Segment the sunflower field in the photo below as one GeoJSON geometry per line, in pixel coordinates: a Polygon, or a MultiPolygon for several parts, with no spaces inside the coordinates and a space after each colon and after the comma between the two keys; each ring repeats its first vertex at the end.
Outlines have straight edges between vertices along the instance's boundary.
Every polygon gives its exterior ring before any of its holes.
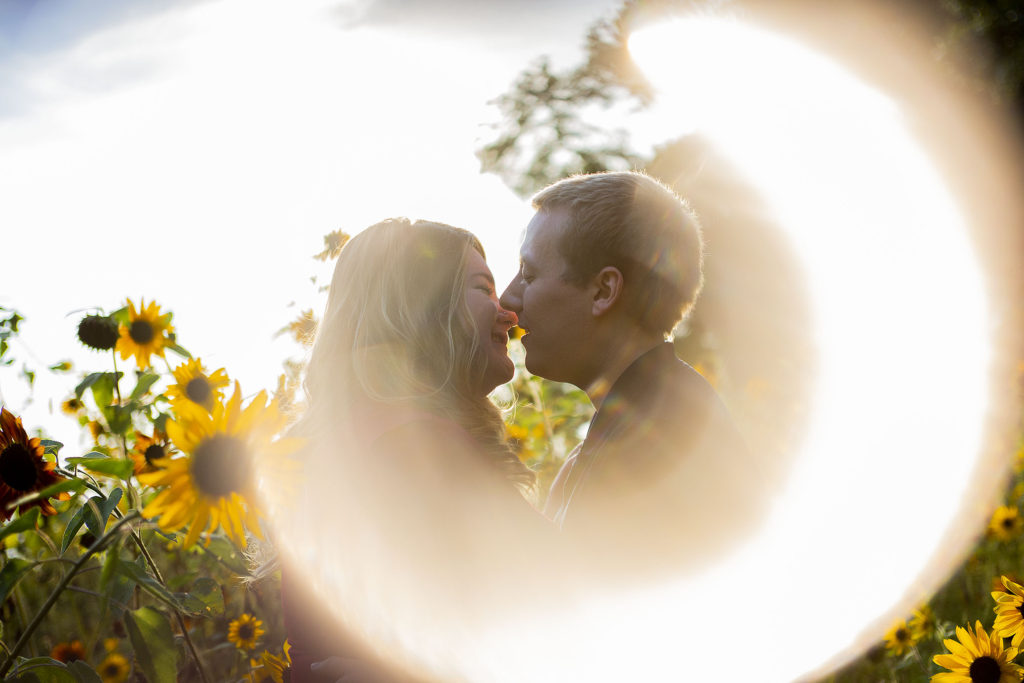
{"type": "MultiPolygon", "coordinates": [[[[176,681],[282,683],[289,675],[289,646],[284,633],[272,544],[262,515],[261,476],[291,477],[301,470],[294,457],[302,442],[287,435],[287,427],[300,411],[301,360],[287,361],[274,391],[245,394],[226,369],[209,367],[180,344],[172,313],[155,301],[127,300],[115,310],[89,312],[78,322],[78,342],[95,351],[96,366],[72,378],[68,362],[49,367],[69,377],[60,409],[76,418],[87,447],[82,453],[47,437],[46,425],[26,424],[10,405],[0,409],[0,680],[46,683],[142,681],[172,683],[176,681]]],[[[882,643],[825,681],[832,683],[863,681],[966,683],[1005,683],[1021,680],[1024,668],[1016,659],[1024,641],[1024,593],[1021,504],[1024,499],[1024,451],[1018,443],[1017,461],[1004,504],[993,510],[989,529],[965,564],[936,596],[891,626],[882,643]]],[[[518,370],[512,384],[497,390],[496,400],[508,410],[508,436],[522,460],[538,474],[538,492],[545,492],[566,454],[578,443],[593,412],[583,391],[541,380],[524,371],[522,346],[514,341],[510,348],[518,370]]],[[[17,311],[0,307],[0,367],[12,365],[11,348],[23,319],[17,311]]],[[[310,345],[318,321],[310,309],[281,330],[310,345]]],[[[335,257],[348,236],[338,231],[326,237],[320,262],[335,257]]],[[[21,371],[30,383],[34,370],[21,371]]]]}

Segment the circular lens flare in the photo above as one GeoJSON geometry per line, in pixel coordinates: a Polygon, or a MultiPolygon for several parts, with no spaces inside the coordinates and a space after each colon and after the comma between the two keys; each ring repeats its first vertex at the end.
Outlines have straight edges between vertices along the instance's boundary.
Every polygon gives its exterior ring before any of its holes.
{"type": "MultiPolygon", "coordinates": [[[[694,129],[706,136],[765,195],[798,256],[809,286],[816,357],[810,418],[794,466],[759,534],[725,559],[699,573],[629,592],[590,596],[568,608],[496,612],[488,618],[459,622],[460,605],[443,614],[424,612],[412,597],[420,590],[415,567],[395,567],[393,576],[359,571],[353,548],[383,549],[390,539],[374,537],[370,520],[324,514],[296,515],[283,500],[271,506],[281,546],[295,563],[309,568],[308,583],[346,624],[371,639],[387,657],[431,678],[482,681],[738,680],[753,675],[771,680],[793,680],[821,667],[864,637],[879,640],[890,613],[925,600],[939,579],[915,583],[948,543],[945,568],[960,558],[974,532],[949,535],[958,520],[978,529],[998,483],[997,474],[982,482],[976,475],[989,405],[988,376],[994,353],[985,284],[963,210],[911,130],[900,104],[822,56],[776,34],[731,21],[695,17],[638,31],[629,44],[637,62],[656,88],[667,137],[694,129]],[[982,502],[967,520],[960,518],[968,480],[981,484],[970,494],[982,502]],[[324,539],[353,538],[344,546],[324,539]],[[894,520],[907,522],[894,532],[894,520]]],[[[338,482],[336,501],[359,482],[338,482]]],[[[543,580],[543,560],[538,561],[538,577],[515,577],[523,582],[543,580]]]]}

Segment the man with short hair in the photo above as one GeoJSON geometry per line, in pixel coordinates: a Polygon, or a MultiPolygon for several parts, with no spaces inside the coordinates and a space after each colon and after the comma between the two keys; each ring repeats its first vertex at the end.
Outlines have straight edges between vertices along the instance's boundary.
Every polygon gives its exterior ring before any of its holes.
{"type": "Polygon", "coordinates": [[[702,236],[697,219],[682,200],[661,183],[639,172],[611,172],[570,177],[541,190],[532,200],[537,212],[527,227],[520,254],[521,268],[501,296],[501,305],[518,314],[528,371],[548,379],[571,383],[585,391],[597,410],[585,441],[568,458],[553,483],[545,512],[604,569],[627,572],[631,576],[699,561],[704,550],[721,545],[722,522],[734,522],[750,477],[744,470],[746,447],[714,390],[697,372],[677,358],[667,336],[695,302],[702,284],[702,236]]]}

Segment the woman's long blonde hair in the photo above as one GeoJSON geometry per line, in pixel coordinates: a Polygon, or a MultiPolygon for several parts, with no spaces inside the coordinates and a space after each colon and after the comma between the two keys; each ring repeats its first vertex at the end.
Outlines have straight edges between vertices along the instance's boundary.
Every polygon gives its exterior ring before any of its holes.
{"type": "Polygon", "coordinates": [[[479,343],[465,299],[468,248],[485,255],[479,240],[468,231],[440,223],[394,218],[375,224],[350,239],[338,257],[324,315],[312,347],[304,384],[308,408],[292,430],[315,443],[337,436],[337,429],[357,429],[359,425],[345,424],[350,408],[369,399],[398,406],[411,405],[444,415],[463,427],[479,445],[481,454],[515,484],[529,490],[535,479],[506,443],[504,423],[497,408],[479,389],[485,369],[477,356],[479,343]]]}

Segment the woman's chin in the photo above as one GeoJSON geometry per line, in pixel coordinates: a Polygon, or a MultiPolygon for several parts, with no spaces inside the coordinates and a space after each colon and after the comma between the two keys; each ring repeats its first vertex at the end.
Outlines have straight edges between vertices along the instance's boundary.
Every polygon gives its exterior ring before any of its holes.
{"type": "Polygon", "coordinates": [[[489,365],[486,375],[483,379],[482,384],[483,394],[488,395],[496,388],[511,381],[514,375],[514,363],[507,355],[502,359],[493,359],[489,365]]]}

